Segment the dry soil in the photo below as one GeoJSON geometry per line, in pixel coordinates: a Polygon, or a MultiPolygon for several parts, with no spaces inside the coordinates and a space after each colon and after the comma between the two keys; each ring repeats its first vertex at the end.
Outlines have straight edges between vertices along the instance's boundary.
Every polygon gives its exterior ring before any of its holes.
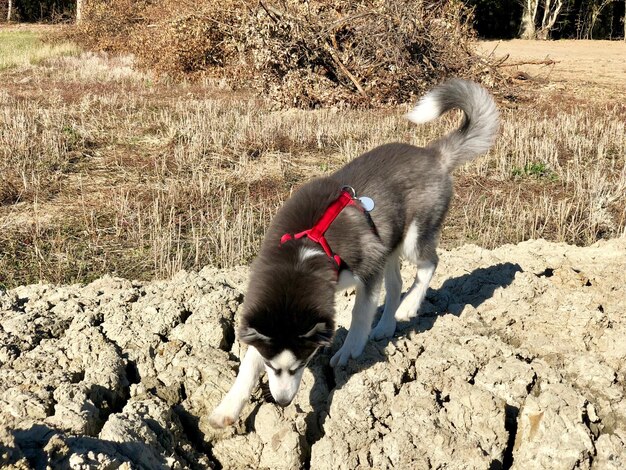
{"type": "MultiPolygon", "coordinates": [[[[4,468],[271,468],[353,469],[357,468],[540,469],[623,469],[626,465],[626,318],[626,239],[616,239],[583,248],[534,240],[489,251],[470,245],[442,254],[441,262],[418,319],[402,326],[393,339],[368,343],[361,358],[333,371],[327,363],[345,335],[354,293],[337,294],[337,305],[340,327],[334,345],[316,357],[304,374],[302,386],[293,404],[283,410],[265,399],[260,388],[234,427],[217,432],[208,425],[207,416],[232,384],[241,352],[232,332],[243,297],[247,270],[182,272],[169,281],[142,283],[106,277],[87,285],[60,286],[36,285],[21,287],[0,295],[0,464],[4,468]]],[[[402,276],[408,281],[413,269],[405,266],[402,276]]]]}

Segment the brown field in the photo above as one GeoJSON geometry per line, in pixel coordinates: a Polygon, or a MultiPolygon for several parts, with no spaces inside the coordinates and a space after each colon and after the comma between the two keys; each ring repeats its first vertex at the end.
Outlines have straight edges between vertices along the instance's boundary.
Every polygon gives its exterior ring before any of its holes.
{"type": "Polygon", "coordinates": [[[498,57],[510,56],[508,62],[525,64],[517,66],[511,66],[511,70],[521,70],[555,88],[566,90],[571,86],[584,88],[588,87],[596,91],[604,89],[609,93],[626,93],[626,41],[590,40],[530,41],[517,39],[506,41],[481,41],[477,48],[484,54],[492,54],[498,57]],[[524,63],[542,60],[554,60],[552,65],[524,63]]]}
{"type": "MultiPolygon", "coordinates": [[[[326,174],[373,146],[394,140],[422,144],[457,125],[453,115],[431,125],[415,127],[401,118],[406,109],[372,111],[278,110],[263,99],[230,90],[226,82],[164,83],[134,69],[132,59],[85,52],[80,54],[69,49],[0,68],[0,285],[10,286],[42,280],[53,282],[84,282],[108,272],[131,278],[165,277],[182,268],[197,268],[204,265],[226,266],[248,262],[255,253],[269,218],[294,187],[312,176],[326,174]]],[[[510,54],[504,70],[528,80],[516,80],[525,99],[502,102],[502,133],[493,150],[457,172],[457,195],[443,233],[442,245],[447,248],[470,242],[489,247],[536,237],[585,245],[601,238],[623,236],[626,219],[626,121],[624,55],[626,44],[601,41],[556,43],[513,41],[499,43],[495,55],[510,54]],[[508,64],[548,58],[559,61],[550,66],[508,64]]],[[[496,44],[485,41],[478,46],[489,54],[496,44]]],[[[0,31],[0,42],[14,31],[0,31]]]]}

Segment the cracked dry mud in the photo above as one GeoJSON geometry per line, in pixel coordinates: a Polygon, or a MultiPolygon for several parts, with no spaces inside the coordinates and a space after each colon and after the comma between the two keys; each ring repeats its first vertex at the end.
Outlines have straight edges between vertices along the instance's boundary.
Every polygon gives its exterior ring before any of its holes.
{"type": "MultiPolygon", "coordinates": [[[[318,356],[305,373],[301,389],[293,404],[282,410],[266,400],[261,386],[235,426],[222,432],[209,428],[207,416],[233,382],[241,352],[234,338],[234,321],[243,299],[247,270],[182,272],[169,281],[142,283],[106,277],[85,286],[28,285],[0,294],[0,467],[5,468],[333,468],[626,469],[626,239],[603,241],[587,249],[535,240],[490,251],[470,246],[441,254],[441,262],[419,317],[401,328],[391,340],[369,342],[362,357],[342,369],[332,370],[327,363],[346,332],[341,327],[333,347],[318,356]]],[[[340,324],[347,325],[353,293],[337,295],[340,324]]],[[[402,273],[408,282],[412,267],[406,266],[402,273]]]]}

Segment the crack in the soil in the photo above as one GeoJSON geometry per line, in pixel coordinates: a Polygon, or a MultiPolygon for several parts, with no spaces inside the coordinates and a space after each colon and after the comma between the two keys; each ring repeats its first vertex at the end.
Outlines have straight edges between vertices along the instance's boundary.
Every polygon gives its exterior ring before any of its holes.
{"type": "Polygon", "coordinates": [[[514,405],[505,404],[505,429],[508,433],[507,445],[503,454],[503,459],[501,467],[504,470],[510,469],[513,464],[513,450],[514,450],[518,427],[518,423],[517,421],[520,409],[514,405]]]}
{"type": "Polygon", "coordinates": [[[191,414],[180,404],[172,407],[172,411],[175,413],[179,420],[182,428],[182,437],[186,439],[196,453],[204,455],[215,465],[214,470],[221,470],[223,466],[214,456],[210,445],[204,440],[204,434],[199,427],[199,417],[191,414]]]}
{"type": "Polygon", "coordinates": [[[449,403],[450,399],[449,395],[442,395],[442,391],[438,390],[439,389],[434,389],[435,398],[436,402],[440,408],[445,408],[445,403],[449,403]]]}
{"type": "Polygon", "coordinates": [[[470,385],[474,385],[475,383],[475,378],[479,372],[480,370],[480,368],[476,367],[471,374],[467,381],[470,385]]]}
{"type": "Polygon", "coordinates": [[[117,356],[125,362],[123,374],[119,378],[122,385],[119,390],[111,390],[94,383],[88,393],[89,398],[90,398],[99,411],[99,422],[97,423],[95,435],[99,434],[109,418],[113,414],[121,412],[128,402],[130,398],[130,385],[140,383],[141,379],[136,363],[128,358],[128,354],[120,346],[116,341],[109,337],[101,326],[95,328],[101,333],[102,337],[114,347],[117,356]]]}
{"type": "Polygon", "coordinates": [[[223,318],[219,320],[224,330],[223,340],[221,346],[220,344],[220,349],[227,352],[231,351],[236,339],[235,329],[233,320],[232,322],[227,319],[223,318]]]}
{"type": "Polygon", "coordinates": [[[185,324],[188,319],[192,314],[191,310],[185,309],[181,311],[180,316],[180,322],[177,324],[185,324]]]}
{"type": "Polygon", "coordinates": [[[591,422],[588,413],[587,406],[590,402],[586,402],[583,408],[582,419],[583,423],[589,430],[589,431],[594,438],[590,440],[593,448],[589,456],[588,462],[590,467],[592,466],[594,460],[597,455],[597,449],[595,444],[600,434],[600,430],[597,424],[591,422]]]}
{"type": "Polygon", "coordinates": [[[311,450],[316,443],[323,438],[325,434],[324,425],[327,418],[332,400],[333,392],[337,386],[333,369],[328,362],[322,364],[320,373],[315,376],[315,382],[310,392],[311,399],[316,394],[315,389],[324,386],[327,390],[326,398],[323,403],[318,409],[314,409],[305,417],[306,429],[304,437],[305,439],[301,444],[303,451],[303,457],[302,468],[306,470],[310,469],[311,461],[311,450]]]}
{"type": "Polygon", "coordinates": [[[554,269],[549,267],[546,267],[544,271],[536,274],[537,277],[544,277],[548,278],[553,276],[554,272],[554,269]]]}

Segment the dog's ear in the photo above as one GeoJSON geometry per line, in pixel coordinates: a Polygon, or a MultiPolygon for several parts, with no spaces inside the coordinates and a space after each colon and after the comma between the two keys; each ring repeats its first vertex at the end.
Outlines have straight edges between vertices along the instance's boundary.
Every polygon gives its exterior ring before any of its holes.
{"type": "Polygon", "coordinates": [[[300,335],[300,337],[312,342],[319,346],[326,346],[331,344],[333,338],[334,332],[334,328],[330,325],[325,322],[321,322],[316,324],[313,328],[303,335],[300,335]]]}
{"type": "Polygon", "coordinates": [[[249,326],[241,326],[238,332],[239,340],[249,345],[260,342],[270,343],[270,338],[267,336],[262,334],[255,329],[249,326]]]}

